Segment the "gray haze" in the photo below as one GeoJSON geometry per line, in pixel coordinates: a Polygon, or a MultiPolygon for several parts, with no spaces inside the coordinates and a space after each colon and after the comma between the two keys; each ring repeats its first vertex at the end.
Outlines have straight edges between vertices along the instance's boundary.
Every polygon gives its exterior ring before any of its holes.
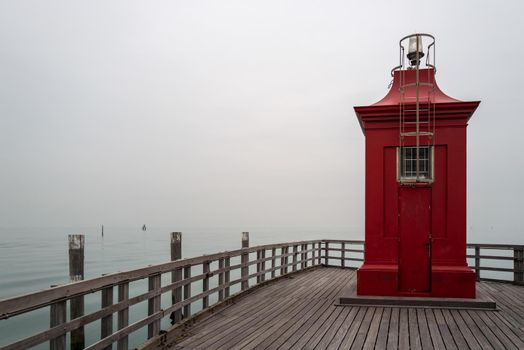
{"type": "Polygon", "coordinates": [[[445,93],[462,100],[483,100],[469,125],[468,224],[471,241],[496,241],[521,243],[524,160],[522,155],[524,59],[524,1],[433,1],[429,2],[319,1],[0,1],[0,226],[61,226],[128,225],[201,226],[343,227],[364,229],[364,139],[352,107],[374,103],[386,94],[390,70],[398,61],[398,38],[415,31],[428,32],[437,36],[438,83],[445,93]]]}

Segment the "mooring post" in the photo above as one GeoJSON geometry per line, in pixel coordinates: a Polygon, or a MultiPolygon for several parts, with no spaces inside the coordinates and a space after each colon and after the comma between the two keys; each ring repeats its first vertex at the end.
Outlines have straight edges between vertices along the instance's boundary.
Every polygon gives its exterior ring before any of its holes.
{"type": "MultiPolygon", "coordinates": [[[[171,248],[171,261],[175,261],[182,258],[182,232],[173,232],[170,234],[171,248]]],[[[182,286],[175,288],[172,292],[172,305],[182,301],[182,286]]],[[[177,308],[170,316],[172,325],[182,320],[182,310],[177,308]]],[[[176,268],[172,273],[171,279],[172,283],[174,283],[182,280],[182,268],[176,268]]]]}
{"type": "MultiPolygon", "coordinates": [[[[80,281],[84,279],[84,256],[85,236],[82,234],[68,234],[69,252],[69,278],[71,282],[80,281]]],[[[84,326],[79,326],[79,327],[71,331],[71,350],[84,349],[85,345],[85,337],[84,326]]],[[[70,319],[72,320],[84,315],[84,295],[70,299],[70,319]]]]}
{"type": "MultiPolygon", "coordinates": [[[[249,283],[248,279],[249,271],[248,260],[249,262],[249,254],[247,253],[242,253],[241,258],[241,280],[242,278],[241,285],[241,290],[245,290],[249,287],[249,283]]],[[[249,232],[242,232],[242,248],[248,248],[249,246],[249,232]]]]}

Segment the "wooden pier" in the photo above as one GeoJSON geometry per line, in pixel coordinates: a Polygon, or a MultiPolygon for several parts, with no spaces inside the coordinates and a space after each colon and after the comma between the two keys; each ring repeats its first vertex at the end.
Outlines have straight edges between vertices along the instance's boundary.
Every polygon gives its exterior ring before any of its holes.
{"type": "Polygon", "coordinates": [[[189,327],[184,328],[170,348],[175,349],[524,349],[524,288],[495,282],[479,282],[477,287],[497,301],[500,311],[488,311],[451,309],[368,307],[352,307],[336,306],[337,299],[349,285],[356,283],[356,273],[348,269],[321,267],[305,271],[262,288],[224,309],[189,327]]]}
{"type": "Polygon", "coordinates": [[[0,300],[0,322],[8,322],[20,315],[49,310],[49,328],[7,344],[0,341],[0,349],[23,349],[47,343],[52,350],[71,348],[110,349],[114,346],[120,350],[137,347],[144,349],[417,349],[524,349],[524,245],[490,245],[468,244],[468,257],[473,262],[472,266],[478,273],[477,289],[497,302],[498,311],[484,311],[463,309],[354,306],[337,306],[337,299],[356,283],[355,267],[361,264],[363,257],[363,241],[320,240],[285,243],[250,247],[248,233],[242,233],[242,249],[180,260],[181,233],[171,233],[171,262],[74,282],[21,296],[0,300]],[[84,296],[97,297],[100,301],[98,310],[84,313],[83,302],[84,296]],[[83,327],[99,323],[100,331],[96,340],[84,339],[83,327]],[[129,336],[145,329],[144,340],[130,345],[129,336]],[[148,291],[136,294],[135,283],[147,282],[148,291]],[[507,267],[488,265],[486,261],[497,261],[512,265],[507,267]],[[507,274],[498,276],[483,276],[485,272],[507,274]],[[146,303],[146,308],[131,308],[141,303],[146,303]],[[168,328],[164,325],[171,319],[174,324],[168,328]],[[136,315],[141,310],[146,314],[136,315]]]}

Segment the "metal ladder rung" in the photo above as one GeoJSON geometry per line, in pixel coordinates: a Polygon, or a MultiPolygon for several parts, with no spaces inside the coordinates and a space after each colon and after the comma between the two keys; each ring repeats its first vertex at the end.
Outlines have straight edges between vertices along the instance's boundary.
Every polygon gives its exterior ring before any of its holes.
{"type": "MultiPolygon", "coordinates": [[[[416,109],[403,109],[404,112],[416,112],[416,109]]],[[[419,109],[419,112],[423,112],[432,111],[431,109],[419,109]]]]}
{"type": "Polygon", "coordinates": [[[400,132],[401,136],[433,136],[433,133],[431,132],[400,132]]]}
{"type": "MultiPolygon", "coordinates": [[[[436,85],[432,83],[419,82],[419,86],[426,86],[433,87],[436,85]]],[[[402,89],[406,87],[416,86],[418,84],[416,83],[409,83],[400,86],[400,89],[402,89]]]]}
{"type": "MultiPolygon", "coordinates": [[[[419,121],[419,124],[428,124],[431,122],[423,121],[419,121]]],[[[403,122],[403,124],[417,124],[417,122],[403,122]]]]}

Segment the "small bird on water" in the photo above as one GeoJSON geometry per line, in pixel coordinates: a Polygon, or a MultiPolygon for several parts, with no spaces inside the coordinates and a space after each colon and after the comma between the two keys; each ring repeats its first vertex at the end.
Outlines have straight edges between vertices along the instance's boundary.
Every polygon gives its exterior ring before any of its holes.
{"type": "Polygon", "coordinates": [[[145,223],[142,228],[143,231],[147,231],[145,230],[147,229],[145,223]]]}

